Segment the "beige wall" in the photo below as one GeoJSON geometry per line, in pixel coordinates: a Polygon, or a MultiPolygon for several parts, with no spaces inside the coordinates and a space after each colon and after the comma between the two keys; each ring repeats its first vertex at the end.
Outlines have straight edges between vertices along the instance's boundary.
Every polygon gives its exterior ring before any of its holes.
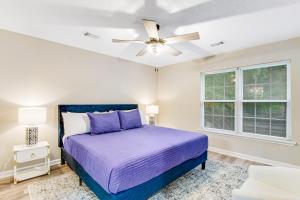
{"type": "MultiPolygon", "coordinates": [[[[57,104],[78,103],[138,103],[142,105],[155,102],[157,98],[156,92],[158,86],[158,91],[160,110],[159,120],[161,125],[180,128],[194,131],[200,127],[200,71],[214,69],[248,65],[281,60],[292,59],[292,122],[293,140],[300,143],[300,122],[300,105],[296,102],[300,102],[300,66],[300,38],[226,54],[205,60],[198,60],[170,66],[160,69],[157,83],[157,75],[151,67],[139,64],[46,41],[10,32],[0,30],[0,172],[11,169],[12,163],[12,145],[24,143],[24,129],[17,124],[17,108],[21,106],[46,106],[48,110],[48,123],[40,127],[40,140],[47,140],[51,146],[51,159],[59,159],[59,150],[57,146],[57,104]]],[[[234,137],[209,134],[210,146],[221,148],[228,150],[288,163],[300,165],[300,147],[274,144],[266,142],[243,139],[234,137]]]]}
{"type": "MultiPolygon", "coordinates": [[[[158,91],[160,110],[159,121],[161,125],[190,130],[194,131],[200,128],[200,72],[207,70],[232,67],[242,66],[262,63],[282,60],[291,59],[292,85],[292,128],[293,140],[300,143],[300,64],[300,38],[299,38],[239,51],[218,56],[209,59],[192,61],[166,67],[159,70],[158,87],[158,91]]],[[[256,156],[277,161],[284,162],[291,164],[300,165],[300,146],[290,146],[275,144],[268,142],[258,141],[222,135],[208,133],[210,146],[249,155],[256,156]]]]}
{"type": "Polygon", "coordinates": [[[156,101],[157,79],[157,73],[154,72],[154,68],[103,55],[66,46],[5,31],[0,31],[0,172],[11,169],[12,163],[12,146],[16,144],[20,144],[24,143],[24,129],[17,124],[17,108],[21,106],[46,106],[48,109],[48,123],[40,127],[40,140],[47,140],[51,146],[51,159],[55,159],[59,158],[59,150],[57,146],[57,104],[80,103],[84,104],[103,103],[138,103],[142,105],[155,102],[156,101]]]}

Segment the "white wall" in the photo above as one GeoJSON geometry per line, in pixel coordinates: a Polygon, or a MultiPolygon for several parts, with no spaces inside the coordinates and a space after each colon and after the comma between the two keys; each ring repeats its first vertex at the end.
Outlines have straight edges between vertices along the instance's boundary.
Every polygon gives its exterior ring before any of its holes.
{"type": "Polygon", "coordinates": [[[0,172],[11,169],[12,165],[12,147],[16,144],[23,144],[25,136],[23,128],[17,124],[17,108],[21,106],[46,106],[48,109],[48,123],[40,127],[40,132],[39,139],[49,141],[51,148],[51,159],[56,159],[60,158],[59,148],[57,146],[57,104],[87,104],[110,103],[137,103],[141,105],[152,103],[156,101],[157,78],[157,74],[152,67],[147,66],[79,49],[58,44],[6,31],[0,31],[0,172]]]}
{"type": "MultiPolygon", "coordinates": [[[[217,69],[250,65],[275,61],[291,59],[292,87],[292,99],[291,103],[292,107],[292,139],[300,144],[300,87],[300,38],[297,38],[281,42],[257,47],[217,56],[209,59],[204,59],[168,66],[159,70],[158,87],[158,91],[160,110],[159,120],[160,125],[195,131],[200,128],[200,72],[213,69],[217,69]]],[[[258,141],[209,133],[207,133],[209,136],[209,146],[226,150],[277,161],[296,165],[300,165],[300,149],[299,145],[295,146],[289,146],[262,141],[258,141]]]]}

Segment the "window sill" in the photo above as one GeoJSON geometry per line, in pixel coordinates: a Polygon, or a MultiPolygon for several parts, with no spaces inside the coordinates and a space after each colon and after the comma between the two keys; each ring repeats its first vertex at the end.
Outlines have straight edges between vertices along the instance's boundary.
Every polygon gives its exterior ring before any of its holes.
{"type": "Polygon", "coordinates": [[[225,131],[214,129],[197,129],[197,131],[200,131],[206,133],[229,136],[236,137],[244,139],[260,141],[265,142],[269,142],[269,143],[285,145],[290,146],[296,146],[297,144],[297,142],[287,139],[268,138],[267,138],[263,136],[258,136],[251,134],[243,133],[239,133],[232,131],[225,131]]]}

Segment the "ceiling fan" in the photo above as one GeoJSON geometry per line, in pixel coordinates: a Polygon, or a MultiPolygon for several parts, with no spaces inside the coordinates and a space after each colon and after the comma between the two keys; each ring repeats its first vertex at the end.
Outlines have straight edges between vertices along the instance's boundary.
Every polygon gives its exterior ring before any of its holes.
{"type": "Polygon", "coordinates": [[[182,52],[168,45],[169,44],[194,40],[196,40],[200,39],[199,34],[198,32],[197,32],[181,35],[165,38],[159,38],[158,32],[160,28],[160,25],[156,23],[156,22],[152,20],[148,20],[144,19],[143,22],[144,26],[149,37],[149,40],[145,41],[137,40],[128,40],[112,39],[113,44],[114,43],[137,43],[144,44],[148,45],[135,56],[142,56],[146,54],[147,52],[151,52],[155,55],[158,55],[161,51],[165,51],[175,56],[182,54],[182,52]]]}

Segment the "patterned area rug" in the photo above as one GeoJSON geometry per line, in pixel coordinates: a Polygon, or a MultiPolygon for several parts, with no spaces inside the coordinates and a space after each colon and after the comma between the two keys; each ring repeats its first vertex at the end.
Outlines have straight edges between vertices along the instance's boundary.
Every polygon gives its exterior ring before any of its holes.
{"type": "MultiPolygon", "coordinates": [[[[240,187],[247,177],[247,168],[213,160],[208,160],[207,163],[206,170],[202,171],[200,166],[199,166],[170,184],[166,187],[149,199],[151,200],[225,200],[230,200],[232,190],[240,187]]],[[[80,188],[78,178],[74,173],[69,173],[60,176],[47,179],[34,183],[28,186],[29,194],[31,200],[97,200],[97,198],[85,185],[80,188]]]]}

